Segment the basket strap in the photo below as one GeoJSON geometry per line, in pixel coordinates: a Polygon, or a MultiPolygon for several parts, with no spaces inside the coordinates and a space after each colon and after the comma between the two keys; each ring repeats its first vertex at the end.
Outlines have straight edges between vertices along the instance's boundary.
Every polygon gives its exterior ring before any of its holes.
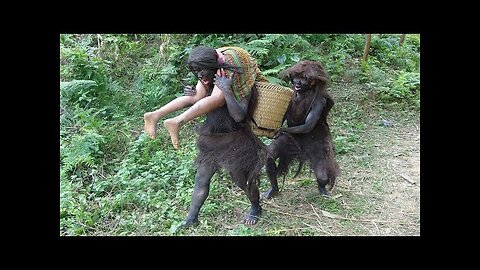
{"type": "Polygon", "coordinates": [[[257,128],[259,128],[258,124],[256,122],[250,114],[247,114],[249,118],[257,128]]]}
{"type": "Polygon", "coordinates": [[[249,118],[255,126],[258,129],[268,131],[272,131],[275,129],[270,129],[258,126],[258,125],[251,115],[249,114],[247,114],[249,118]]]}
{"type": "Polygon", "coordinates": [[[248,115],[251,120],[257,129],[269,131],[273,131],[273,129],[270,129],[258,126],[258,125],[254,119],[249,115],[248,115]]]}

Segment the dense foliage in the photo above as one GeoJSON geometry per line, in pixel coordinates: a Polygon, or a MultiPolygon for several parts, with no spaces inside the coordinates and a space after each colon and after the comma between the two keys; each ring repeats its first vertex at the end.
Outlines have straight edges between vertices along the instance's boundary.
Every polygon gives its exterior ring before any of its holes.
{"type": "MultiPolygon", "coordinates": [[[[356,84],[364,92],[368,102],[384,107],[419,110],[420,102],[420,35],[408,34],[403,45],[399,46],[399,34],[373,35],[368,61],[361,61],[366,36],[357,34],[111,34],[60,34],[60,235],[146,235],[167,234],[173,223],[182,220],[188,208],[195,172],[192,162],[195,156],[195,121],[182,128],[182,151],[173,151],[169,137],[161,132],[156,140],[149,139],[143,132],[143,113],[158,108],[182,93],[183,85],[196,81],[184,65],[190,49],[197,45],[219,46],[230,45],[241,46],[255,56],[263,73],[270,81],[287,85],[276,77],[280,71],[303,59],[320,61],[329,73],[332,84],[356,84]]],[[[361,124],[348,120],[356,118],[356,111],[333,110],[332,117],[343,115],[333,133],[338,155],[346,154],[354,147],[361,124]]],[[[230,208],[230,203],[207,200],[202,211],[203,216],[230,208]]],[[[224,181],[213,181],[211,195],[223,194],[228,187],[224,181]]],[[[223,174],[218,174],[214,180],[226,178],[223,174]]]]}

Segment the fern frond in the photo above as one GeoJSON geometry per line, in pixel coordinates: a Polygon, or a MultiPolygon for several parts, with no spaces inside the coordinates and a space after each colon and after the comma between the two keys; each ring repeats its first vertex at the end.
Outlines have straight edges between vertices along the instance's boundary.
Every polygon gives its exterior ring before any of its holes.
{"type": "Polygon", "coordinates": [[[287,64],[281,64],[271,69],[266,70],[261,72],[263,75],[278,74],[279,72],[287,67],[287,64]]]}

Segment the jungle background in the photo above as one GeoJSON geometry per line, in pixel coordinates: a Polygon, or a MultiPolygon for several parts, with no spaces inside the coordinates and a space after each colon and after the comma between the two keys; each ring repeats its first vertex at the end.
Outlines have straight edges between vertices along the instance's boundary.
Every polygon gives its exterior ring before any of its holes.
{"type": "MultiPolygon", "coordinates": [[[[61,236],[293,236],[420,235],[420,34],[133,34],[60,34],[60,197],[59,205],[60,217],[59,232],[61,236]],[[269,201],[262,201],[263,213],[257,225],[249,227],[240,223],[249,206],[248,198],[230,180],[228,174],[221,172],[214,176],[209,195],[199,214],[200,225],[175,232],[174,227],[186,217],[194,184],[196,147],[196,128],[205,118],[200,117],[182,127],[180,134],[181,150],[174,150],[160,119],[155,141],[143,133],[143,113],[156,109],[183,93],[183,85],[196,83],[186,66],[189,49],[198,45],[217,47],[231,45],[243,47],[255,57],[263,74],[272,82],[290,86],[277,77],[280,71],[304,59],[320,61],[330,76],[328,90],[336,102],[328,119],[332,133],[336,157],[342,171],[330,199],[320,196],[313,176],[306,166],[298,177],[293,179],[293,173],[279,180],[281,191],[279,196],[269,201]]],[[[261,193],[270,186],[263,170],[260,182],[261,193]]],[[[261,137],[267,145],[271,140],[261,137]]],[[[182,110],[168,116],[179,115],[182,110]]]]}

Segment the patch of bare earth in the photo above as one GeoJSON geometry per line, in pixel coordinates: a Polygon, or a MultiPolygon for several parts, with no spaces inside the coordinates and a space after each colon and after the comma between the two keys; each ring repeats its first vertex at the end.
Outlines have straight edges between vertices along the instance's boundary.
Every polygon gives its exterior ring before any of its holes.
{"type": "Polygon", "coordinates": [[[388,127],[378,127],[370,132],[375,143],[372,152],[373,157],[364,173],[365,182],[358,184],[355,190],[362,188],[367,198],[372,201],[373,211],[369,212],[364,218],[370,220],[370,223],[362,223],[369,235],[420,235],[420,123],[410,123],[394,124],[388,127]]]}
{"type": "MultiPolygon", "coordinates": [[[[338,156],[337,160],[342,170],[336,186],[333,190],[330,198],[325,198],[319,195],[313,175],[306,170],[304,174],[292,180],[287,177],[284,183],[279,179],[282,190],[279,196],[267,201],[262,201],[264,210],[258,227],[268,235],[317,235],[340,236],[420,236],[420,131],[419,116],[413,116],[414,120],[392,120],[392,124],[388,127],[376,124],[369,125],[360,139],[360,147],[351,153],[338,156]]],[[[265,177],[262,181],[262,190],[268,189],[268,181],[265,177]]]]}

